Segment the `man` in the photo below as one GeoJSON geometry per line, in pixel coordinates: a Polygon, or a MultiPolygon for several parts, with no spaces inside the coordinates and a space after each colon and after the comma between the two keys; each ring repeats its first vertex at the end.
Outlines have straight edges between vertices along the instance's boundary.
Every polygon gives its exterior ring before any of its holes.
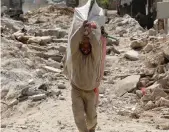
{"type": "MultiPolygon", "coordinates": [[[[71,88],[72,108],[75,122],[79,132],[95,132],[95,130],[97,123],[97,117],[96,108],[98,100],[98,89],[103,73],[104,60],[106,52],[106,43],[102,41],[104,40],[101,34],[100,25],[95,21],[90,21],[90,22],[83,20],[83,23],[80,23],[83,18],[83,17],[80,16],[79,10],[77,9],[79,14],[77,18],[76,14],[73,21],[73,27],[69,35],[67,53],[65,60],[64,70],[66,74],[70,81],[72,89],[71,88]],[[81,19],[78,18],[81,17],[81,19]]],[[[101,19],[96,19],[101,23],[103,23],[101,19]]],[[[99,15],[96,17],[101,18],[99,15]]],[[[96,10],[101,10],[100,8],[96,10]]],[[[97,7],[96,5],[95,10],[97,7]]]]}

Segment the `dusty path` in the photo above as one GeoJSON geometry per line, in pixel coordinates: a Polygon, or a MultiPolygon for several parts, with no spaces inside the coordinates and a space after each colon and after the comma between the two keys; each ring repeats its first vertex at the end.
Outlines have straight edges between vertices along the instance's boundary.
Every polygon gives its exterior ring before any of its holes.
{"type": "MultiPolygon", "coordinates": [[[[48,99],[41,102],[36,102],[34,103],[30,102],[26,102],[20,103],[17,107],[13,108],[13,112],[12,112],[10,117],[8,118],[3,119],[3,124],[7,124],[7,128],[2,128],[2,132],[47,132],[45,131],[52,132],[77,132],[77,130],[75,126],[71,108],[70,93],[70,89],[66,89],[68,90],[64,90],[63,94],[65,98],[65,100],[56,100],[58,99],[48,98],[48,99]]],[[[116,114],[109,114],[106,112],[99,112],[98,117],[98,123],[97,132],[132,132],[164,132],[159,130],[155,129],[155,126],[152,125],[152,121],[150,119],[138,120],[123,116],[120,116],[116,114]]]]}

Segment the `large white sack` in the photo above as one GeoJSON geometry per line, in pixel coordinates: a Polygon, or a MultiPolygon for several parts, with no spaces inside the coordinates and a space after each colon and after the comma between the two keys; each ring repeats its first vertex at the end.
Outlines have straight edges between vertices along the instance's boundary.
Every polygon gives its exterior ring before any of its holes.
{"type": "Polygon", "coordinates": [[[85,5],[81,7],[75,8],[74,13],[73,21],[70,30],[68,39],[68,43],[66,61],[66,65],[65,65],[68,78],[69,78],[74,85],[81,89],[86,90],[91,90],[99,86],[101,75],[101,70],[103,58],[103,46],[101,40],[101,32],[100,27],[105,25],[105,18],[103,9],[99,7],[96,1],[94,1],[93,8],[92,6],[90,13],[89,11],[91,3],[91,0],[88,0],[88,1],[85,5]],[[87,20],[90,22],[95,22],[97,26],[97,29],[92,29],[92,33],[88,36],[90,37],[90,42],[92,46],[92,53],[86,57],[86,56],[82,55],[82,54],[79,49],[79,44],[82,40],[84,29],[82,25],[85,20],[87,20]]]}

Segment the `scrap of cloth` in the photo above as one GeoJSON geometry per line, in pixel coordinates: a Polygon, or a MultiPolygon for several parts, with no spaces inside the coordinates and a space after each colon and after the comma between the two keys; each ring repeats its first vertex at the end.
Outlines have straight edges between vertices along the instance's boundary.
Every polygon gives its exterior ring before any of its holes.
{"type": "Polygon", "coordinates": [[[68,38],[68,42],[66,58],[64,68],[64,72],[67,76],[70,81],[77,87],[80,89],[85,90],[92,90],[99,87],[103,74],[104,63],[106,51],[106,44],[105,40],[101,34],[100,26],[104,26],[105,22],[105,18],[103,9],[99,7],[96,1],[95,0],[91,9],[91,0],[89,0],[85,5],[81,7],[75,8],[74,13],[73,21],[70,30],[68,38]],[[90,40],[89,40],[92,47],[92,52],[88,55],[83,55],[79,49],[79,44],[81,43],[84,33],[84,31],[83,22],[87,20],[90,24],[90,22],[95,23],[97,28],[92,28],[91,31],[88,36],[90,40]]]}

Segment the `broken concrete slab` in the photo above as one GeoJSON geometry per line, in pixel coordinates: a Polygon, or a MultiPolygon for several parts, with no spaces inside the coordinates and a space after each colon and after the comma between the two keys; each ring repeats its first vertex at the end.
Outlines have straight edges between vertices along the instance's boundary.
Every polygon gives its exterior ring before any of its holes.
{"type": "Polygon", "coordinates": [[[147,43],[145,41],[141,40],[135,40],[131,42],[130,47],[133,49],[143,48],[147,43]]]}
{"type": "Polygon", "coordinates": [[[117,83],[115,92],[117,95],[118,96],[123,96],[124,94],[133,90],[136,88],[140,78],[140,75],[132,75],[125,78],[126,79],[121,80],[118,82],[117,83]]]}
{"type": "Polygon", "coordinates": [[[165,106],[169,107],[169,100],[168,100],[163,97],[160,98],[160,99],[156,101],[156,105],[159,106],[165,106]]]}
{"type": "Polygon", "coordinates": [[[53,39],[52,42],[57,43],[67,43],[68,41],[68,39],[53,39]]]}
{"type": "Polygon", "coordinates": [[[139,55],[137,51],[132,50],[127,52],[126,52],[124,56],[128,59],[132,60],[130,61],[135,61],[139,59],[139,55]]]}
{"type": "Polygon", "coordinates": [[[51,67],[47,66],[42,66],[43,69],[44,67],[44,69],[49,71],[52,72],[60,73],[61,71],[62,70],[51,67]]]}
{"type": "Polygon", "coordinates": [[[29,99],[31,99],[33,101],[38,101],[44,99],[46,99],[47,95],[46,97],[46,94],[37,94],[39,95],[34,95],[29,97],[29,99]]]}
{"type": "Polygon", "coordinates": [[[30,39],[26,42],[29,44],[32,43],[36,43],[42,45],[44,45],[51,42],[52,40],[53,39],[49,36],[45,36],[41,37],[34,37],[28,38],[30,39]]]}

